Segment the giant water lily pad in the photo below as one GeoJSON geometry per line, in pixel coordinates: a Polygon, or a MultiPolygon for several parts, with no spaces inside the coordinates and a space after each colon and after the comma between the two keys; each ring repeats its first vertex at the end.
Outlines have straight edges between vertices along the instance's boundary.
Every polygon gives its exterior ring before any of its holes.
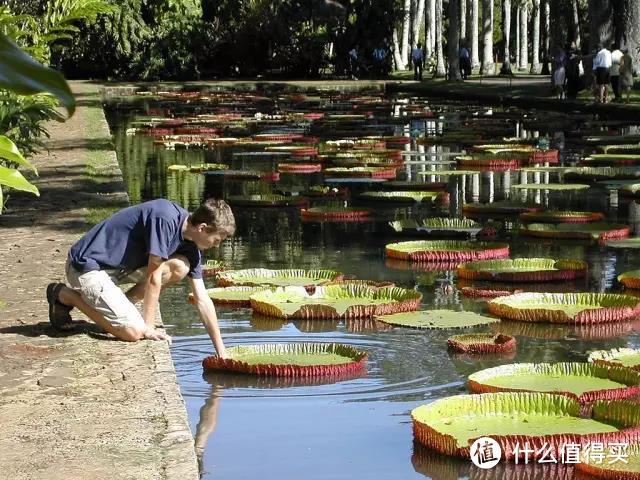
{"type": "Polygon", "coordinates": [[[516,347],[516,341],[514,337],[499,333],[495,334],[491,333],[474,333],[470,334],[465,334],[450,336],[447,341],[448,349],[454,352],[461,353],[475,353],[479,354],[492,353],[503,353],[515,351],[516,347]]]}
{"type": "Polygon", "coordinates": [[[471,203],[463,205],[462,209],[465,214],[502,214],[506,215],[511,214],[518,214],[524,212],[529,212],[540,211],[544,208],[541,204],[504,201],[497,201],[499,202],[483,203],[471,203]]]}
{"type": "Polygon", "coordinates": [[[610,248],[623,249],[640,249],[640,237],[635,237],[633,238],[628,238],[617,240],[609,240],[605,242],[605,246],[610,248]]]}
{"type": "Polygon", "coordinates": [[[526,292],[503,297],[499,297],[489,302],[489,312],[503,319],[507,319],[528,322],[541,322],[587,324],[592,324],[633,319],[640,314],[640,300],[631,296],[605,293],[542,293],[526,292]]]}
{"type": "Polygon", "coordinates": [[[525,235],[544,238],[561,238],[578,239],[603,240],[628,237],[630,233],[630,228],[628,225],[603,222],[593,222],[584,224],[567,223],[559,224],[537,223],[529,224],[520,229],[520,233],[525,235]]]}
{"type": "MultiPolygon", "coordinates": [[[[613,166],[636,165],[640,165],[640,154],[594,154],[582,160],[582,164],[590,166],[613,166]]],[[[640,145],[639,150],[640,152],[640,145]]]]}
{"type": "Polygon", "coordinates": [[[418,173],[419,176],[437,175],[440,176],[456,176],[475,175],[479,175],[479,172],[476,170],[464,170],[460,169],[458,170],[438,170],[419,172],[418,173]]]}
{"type": "Polygon", "coordinates": [[[597,452],[591,453],[586,450],[582,452],[580,463],[576,464],[576,469],[581,472],[588,475],[588,478],[615,480],[640,480],[640,445],[630,444],[626,440],[615,445],[611,444],[604,444],[604,450],[601,454],[597,452]]]}
{"type": "Polygon", "coordinates": [[[301,210],[301,217],[305,220],[310,221],[363,221],[368,220],[371,213],[371,211],[367,209],[348,207],[334,207],[324,206],[322,207],[314,207],[301,210]]]}
{"type": "Polygon", "coordinates": [[[640,183],[635,183],[631,184],[625,185],[619,188],[619,194],[624,197],[629,197],[640,198],[640,183]]]}
{"type": "Polygon", "coordinates": [[[433,241],[422,240],[420,241],[412,241],[387,244],[385,248],[387,257],[403,260],[418,261],[468,261],[484,259],[503,258],[509,256],[509,245],[502,243],[491,243],[464,241],[433,240],[433,241]]]}
{"type": "Polygon", "coordinates": [[[385,190],[408,191],[440,191],[445,190],[447,186],[447,182],[429,182],[407,181],[399,181],[393,180],[382,184],[382,188],[385,190]]]}
{"type": "Polygon", "coordinates": [[[589,356],[589,361],[595,363],[605,365],[630,368],[636,370],[640,370],[640,349],[626,348],[616,348],[618,349],[594,351],[589,356]]]}
{"type": "Polygon", "coordinates": [[[577,399],[580,403],[585,404],[601,399],[623,399],[640,393],[640,372],[636,372],[629,369],[604,366],[590,363],[567,362],[554,364],[542,363],[537,364],[531,363],[511,364],[485,369],[470,375],[467,384],[470,391],[474,393],[488,393],[502,391],[531,391],[566,395],[577,399]]]}
{"type": "Polygon", "coordinates": [[[210,163],[206,163],[202,164],[191,165],[188,170],[193,173],[200,173],[204,172],[211,171],[225,170],[229,168],[226,164],[210,163]]]}
{"type": "Polygon", "coordinates": [[[287,197],[275,194],[254,194],[256,195],[236,196],[230,196],[226,198],[227,202],[231,205],[236,206],[259,207],[285,207],[306,205],[308,202],[306,198],[300,197],[287,197]]]}
{"type": "Polygon", "coordinates": [[[220,273],[218,277],[218,284],[221,286],[256,286],[260,285],[283,286],[300,286],[305,287],[317,285],[322,285],[334,281],[342,279],[342,274],[336,271],[327,270],[283,269],[277,270],[258,268],[254,269],[233,270],[220,273]]]}
{"type": "Polygon", "coordinates": [[[346,345],[321,343],[298,343],[296,344],[270,344],[242,346],[227,348],[228,358],[224,359],[217,356],[211,356],[204,359],[203,366],[205,370],[219,370],[237,372],[265,376],[305,377],[340,375],[349,372],[357,373],[364,369],[367,356],[366,352],[359,351],[352,347],[346,345]]]}
{"type": "Polygon", "coordinates": [[[371,201],[395,203],[409,203],[407,204],[441,201],[448,197],[443,192],[431,191],[376,191],[374,192],[365,192],[360,195],[359,199],[367,201],[371,201]]]}
{"type": "Polygon", "coordinates": [[[212,260],[207,260],[203,266],[203,276],[208,277],[217,275],[220,272],[228,269],[228,265],[224,262],[219,260],[215,260],[211,259],[212,260]]]}
{"type": "Polygon", "coordinates": [[[586,262],[574,260],[558,260],[550,258],[520,258],[516,259],[487,260],[466,263],[459,266],[457,270],[458,276],[465,279],[516,282],[539,282],[575,279],[585,277],[588,266],[586,262]]]}
{"type": "Polygon", "coordinates": [[[280,172],[272,172],[249,170],[234,170],[230,169],[228,170],[220,170],[203,172],[205,175],[225,178],[226,179],[252,181],[250,180],[278,181],[280,178],[280,172]]]}
{"type": "MultiPolygon", "coordinates": [[[[220,287],[207,289],[207,293],[216,305],[225,305],[243,307],[250,307],[250,295],[269,289],[274,287],[264,286],[240,286],[220,287]]],[[[194,303],[194,297],[192,293],[190,293],[188,299],[189,303],[194,303]]]]}
{"type": "Polygon", "coordinates": [[[640,178],[640,170],[634,167],[576,167],[570,168],[565,172],[565,179],[568,180],[587,181],[592,182],[609,179],[631,179],[640,178]]]}
{"type": "Polygon", "coordinates": [[[396,168],[374,167],[354,167],[350,168],[344,167],[333,167],[331,168],[327,168],[323,171],[327,177],[333,177],[354,178],[361,177],[375,179],[396,179],[396,168]]]}
{"type": "Polygon", "coordinates": [[[519,215],[520,220],[524,222],[539,223],[585,223],[603,221],[605,217],[603,213],[597,212],[573,211],[546,211],[542,212],[524,212],[519,215]]]}
{"type": "Polygon", "coordinates": [[[430,218],[419,222],[414,220],[403,220],[388,222],[392,229],[397,233],[413,235],[432,234],[442,235],[451,234],[456,234],[475,235],[482,230],[482,226],[473,220],[468,219],[446,218],[430,218]]]}
{"type": "Polygon", "coordinates": [[[499,322],[499,319],[478,314],[474,312],[467,312],[448,310],[429,310],[427,311],[421,311],[401,313],[376,317],[376,320],[396,326],[418,329],[456,329],[467,328],[499,322]]]}
{"type": "Polygon", "coordinates": [[[513,459],[515,443],[528,442],[528,446],[537,452],[550,450],[558,459],[565,444],[572,443],[586,445],[588,441],[613,442],[623,438],[624,429],[636,427],[640,422],[640,412],[627,402],[606,402],[617,412],[615,416],[597,401],[592,418],[580,418],[580,404],[572,398],[542,393],[515,392],[511,393],[492,393],[481,395],[463,395],[444,398],[416,408],[411,413],[415,439],[423,445],[446,455],[470,456],[470,448],[475,439],[486,436],[494,438],[502,448],[504,459],[513,459]]]}
{"type": "Polygon", "coordinates": [[[285,318],[330,319],[357,318],[369,318],[376,315],[417,310],[422,296],[419,292],[395,287],[376,288],[363,285],[329,285],[316,288],[315,294],[310,295],[303,287],[291,287],[279,288],[274,291],[267,291],[256,294],[251,297],[251,306],[256,312],[273,317],[285,318]]]}
{"type": "Polygon", "coordinates": [[[632,289],[640,289],[640,270],[635,270],[631,271],[628,271],[621,274],[617,277],[618,281],[622,283],[626,287],[632,289]]]}
{"type": "Polygon", "coordinates": [[[523,190],[547,190],[560,191],[581,190],[590,188],[590,186],[586,184],[557,183],[535,184],[520,184],[512,185],[512,189],[523,190]]]}
{"type": "Polygon", "coordinates": [[[602,145],[597,148],[606,154],[640,154],[640,143],[629,143],[631,144],[609,145],[602,145]]]}

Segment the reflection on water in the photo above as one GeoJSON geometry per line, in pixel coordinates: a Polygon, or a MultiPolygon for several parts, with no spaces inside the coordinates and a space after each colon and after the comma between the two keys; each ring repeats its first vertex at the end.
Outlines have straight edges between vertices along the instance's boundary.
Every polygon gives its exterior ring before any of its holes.
{"type": "MultiPolygon", "coordinates": [[[[202,372],[201,360],[212,353],[212,346],[193,308],[187,305],[184,284],[164,292],[162,302],[163,317],[175,339],[172,351],[196,442],[203,478],[231,479],[276,478],[337,479],[358,477],[375,479],[420,478],[506,478],[521,479],[572,478],[572,469],[502,466],[488,473],[471,467],[467,461],[438,456],[413,447],[409,411],[428,401],[464,392],[466,376],[481,369],[514,362],[584,361],[589,350],[638,345],[638,323],[589,326],[543,325],[509,322],[469,331],[498,330],[517,337],[518,351],[504,356],[449,355],[446,345],[447,337],[456,332],[403,330],[371,320],[343,321],[286,321],[253,315],[250,309],[218,308],[221,329],[227,345],[314,341],[347,343],[369,352],[367,374],[359,378],[319,379],[307,382],[202,372]]],[[[502,136],[531,138],[548,135],[561,152],[563,164],[575,163],[591,151],[579,140],[581,124],[593,118],[483,108],[476,105],[440,104],[417,98],[384,99],[374,96],[361,99],[372,112],[396,113],[387,120],[356,120],[291,126],[291,130],[335,139],[352,135],[433,135],[452,131],[461,141],[428,146],[412,141],[403,146],[407,165],[400,170],[400,181],[444,183],[451,197],[449,206],[398,207],[374,204],[372,222],[301,222],[299,209],[237,208],[238,234],[208,255],[237,268],[329,268],[357,278],[393,282],[399,286],[418,289],[423,295],[423,307],[486,312],[486,302],[463,297],[455,273],[456,263],[415,264],[384,258],[384,244],[405,239],[389,230],[387,221],[445,216],[461,218],[464,203],[509,200],[535,201],[550,208],[603,211],[609,221],[628,222],[637,229],[640,222],[640,207],[618,196],[612,186],[575,192],[515,191],[512,184],[561,182],[558,172],[480,172],[463,176],[438,176],[437,170],[449,169],[452,156],[469,147],[460,131],[468,130],[484,141],[499,142],[502,136]],[[413,108],[433,110],[434,119],[404,119],[400,116],[413,108]]],[[[274,156],[240,154],[228,145],[209,149],[166,150],[154,144],[152,136],[125,134],[137,115],[166,113],[168,108],[178,116],[181,108],[166,101],[149,101],[110,112],[118,154],[132,203],[156,197],[168,197],[187,207],[195,207],[204,197],[274,193],[298,194],[321,182],[322,174],[302,175],[282,174],[279,182],[231,179],[220,176],[166,171],[169,165],[225,162],[235,169],[270,171],[277,165],[274,156]]],[[[640,258],[631,251],[607,249],[589,241],[561,241],[520,237],[518,217],[495,214],[478,216],[480,223],[500,222],[498,241],[509,241],[513,256],[542,256],[586,260],[590,266],[586,282],[522,286],[532,290],[619,291],[616,274],[640,267],[640,258]]],[[[350,197],[313,197],[311,205],[351,205],[351,198],[373,187],[370,182],[346,183],[350,197]]],[[[354,104],[341,97],[310,97],[309,104],[333,113],[351,112],[354,104]]],[[[291,101],[281,99],[263,104],[270,113],[291,101]]],[[[189,112],[208,113],[214,106],[190,104],[189,112]]],[[[230,97],[225,108],[240,112],[247,108],[230,97]]],[[[232,133],[239,134],[258,127],[251,122],[232,133]]]]}

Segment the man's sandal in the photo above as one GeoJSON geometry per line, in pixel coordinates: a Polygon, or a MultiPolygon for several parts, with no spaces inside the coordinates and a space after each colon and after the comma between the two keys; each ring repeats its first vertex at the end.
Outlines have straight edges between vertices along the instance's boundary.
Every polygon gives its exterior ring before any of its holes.
{"type": "Polygon", "coordinates": [[[47,286],[46,295],[49,306],[49,318],[50,322],[54,328],[62,330],[68,329],[73,323],[70,314],[72,307],[67,306],[59,302],[58,298],[61,290],[66,286],[62,283],[51,283],[47,286]]]}

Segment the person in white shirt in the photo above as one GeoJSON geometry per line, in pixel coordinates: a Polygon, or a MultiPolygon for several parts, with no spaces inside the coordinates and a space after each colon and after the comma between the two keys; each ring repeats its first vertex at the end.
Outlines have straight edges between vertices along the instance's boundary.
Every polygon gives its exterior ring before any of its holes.
{"type": "Polygon", "coordinates": [[[611,58],[612,62],[610,70],[610,81],[614,95],[614,101],[618,102],[621,100],[620,77],[620,62],[623,55],[622,51],[618,49],[618,46],[614,44],[612,49],[611,58]]]}
{"type": "Polygon", "coordinates": [[[413,63],[414,67],[414,80],[422,80],[423,63],[424,59],[424,53],[421,47],[421,43],[417,43],[416,47],[412,49],[411,55],[411,59],[413,63]]]}
{"type": "Polygon", "coordinates": [[[607,86],[610,81],[610,71],[612,64],[612,56],[610,51],[602,44],[593,61],[593,71],[594,73],[598,96],[597,100],[601,103],[607,103],[607,86]]]}

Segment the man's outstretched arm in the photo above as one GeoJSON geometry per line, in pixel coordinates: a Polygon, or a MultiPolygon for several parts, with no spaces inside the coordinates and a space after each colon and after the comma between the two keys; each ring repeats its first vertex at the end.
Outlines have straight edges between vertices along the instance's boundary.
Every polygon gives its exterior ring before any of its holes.
{"type": "Polygon", "coordinates": [[[207,293],[203,280],[187,277],[189,285],[193,293],[195,306],[217,352],[220,357],[227,358],[226,350],[219,329],[215,308],[211,299],[207,293]]]}

